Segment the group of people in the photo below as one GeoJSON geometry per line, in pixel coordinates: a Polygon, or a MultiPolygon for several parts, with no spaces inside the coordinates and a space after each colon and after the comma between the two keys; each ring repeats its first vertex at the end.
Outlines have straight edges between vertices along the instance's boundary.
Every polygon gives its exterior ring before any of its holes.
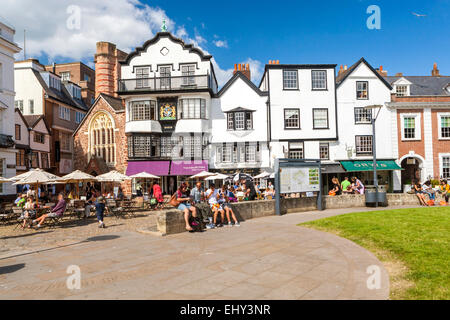
{"type": "Polygon", "coordinates": [[[431,181],[429,180],[422,184],[418,180],[414,180],[412,184],[412,190],[419,200],[422,206],[434,206],[436,198],[436,193],[442,194],[445,200],[445,204],[447,204],[449,200],[450,196],[450,186],[446,179],[441,179],[439,183],[439,187],[437,190],[433,189],[431,181]]]}
{"type": "MultiPolygon", "coordinates": [[[[60,217],[63,215],[66,208],[66,203],[64,199],[64,195],[60,193],[57,198],[58,202],[53,206],[41,205],[37,203],[33,194],[22,193],[24,194],[19,194],[14,203],[18,207],[24,208],[21,217],[23,221],[22,226],[23,230],[28,226],[29,229],[35,226],[39,229],[47,218],[60,217]],[[37,217],[37,209],[49,209],[49,212],[37,217]]],[[[43,192],[41,192],[41,198],[39,198],[40,203],[46,203],[50,200],[47,195],[43,192]]]]}
{"type": "Polygon", "coordinates": [[[345,177],[343,181],[340,183],[337,177],[333,177],[332,180],[332,184],[329,193],[330,196],[336,196],[344,194],[364,194],[365,192],[365,187],[361,180],[359,179],[356,176],[349,179],[349,177],[345,177]]]}
{"type": "Polygon", "coordinates": [[[232,184],[225,183],[222,187],[216,188],[215,184],[211,183],[206,191],[201,182],[197,182],[191,190],[188,182],[183,182],[171,199],[171,204],[183,212],[187,231],[193,232],[195,227],[200,226],[205,223],[207,229],[221,228],[225,225],[230,226],[240,226],[239,222],[232,207],[232,203],[237,202],[238,198],[237,193],[240,192],[247,201],[255,200],[257,196],[257,191],[252,181],[248,179],[243,179],[232,184]],[[193,219],[189,219],[192,215],[193,219]]]}

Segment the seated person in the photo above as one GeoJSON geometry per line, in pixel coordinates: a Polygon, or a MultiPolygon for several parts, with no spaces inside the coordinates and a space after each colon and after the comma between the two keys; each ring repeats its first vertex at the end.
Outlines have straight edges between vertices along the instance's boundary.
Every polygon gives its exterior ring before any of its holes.
{"type": "Polygon", "coordinates": [[[190,196],[187,190],[187,185],[183,183],[182,183],[179,188],[175,194],[176,196],[176,200],[177,200],[179,204],[177,208],[179,210],[183,211],[186,225],[186,230],[189,231],[193,231],[193,229],[190,224],[189,221],[189,216],[191,211],[193,217],[197,217],[197,212],[195,207],[190,205],[190,200],[191,202],[190,196]]]}
{"type": "Polygon", "coordinates": [[[42,203],[46,203],[50,201],[50,200],[46,192],[45,191],[41,191],[41,196],[40,194],[39,201],[42,203]]]}
{"type": "Polygon", "coordinates": [[[116,199],[120,201],[121,201],[125,198],[124,197],[123,191],[121,187],[119,187],[117,197],[116,199]]]}
{"type": "Polygon", "coordinates": [[[61,192],[58,196],[58,202],[55,206],[51,207],[46,206],[43,208],[51,209],[50,213],[42,215],[42,216],[36,219],[32,222],[33,225],[37,223],[37,226],[39,229],[44,222],[47,217],[61,217],[63,214],[66,208],[66,203],[64,199],[64,197],[62,193],[61,192]]]}
{"type": "Polygon", "coordinates": [[[413,182],[413,188],[414,192],[419,200],[421,204],[421,205],[425,206],[429,206],[428,205],[425,199],[424,192],[423,192],[421,184],[417,180],[413,182]]]}
{"type": "Polygon", "coordinates": [[[331,196],[340,195],[342,194],[341,190],[341,186],[337,178],[335,177],[333,177],[332,180],[331,190],[329,191],[329,195],[331,196]]]}
{"type": "Polygon", "coordinates": [[[255,200],[257,195],[256,192],[254,185],[252,181],[248,179],[242,179],[241,182],[243,185],[244,193],[245,198],[249,201],[253,201],[255,200]]]}
{"type": "Polygon", "coordinates": [[[222,224],[217,224],[217,217],[220,212],[221,214],[221,222],[223,223],[225,216],[225,212],[221,207],[218,201],[219,196],[218,191],[215,187],[214,183],[210,183],[210,189],[207,190],[206,194],[206,198],[213,212],[213,222],[214,223],[206,225],[207,229],[213,229],[217,227],[222,227],[222,224]]]}
{"type": "Polygon", "coordinates": [[[348,194],[353,192],[352,187],[352,185],[350,181],[349,182],[349,177],[345,177],[341,184],[341,188],[342,192],[348,194]]]}
{"type": "Polygon", "coordinates": [[[444,196],[445,200],[445,202],[449,203],[450,191],[450,186],[447,182],[447,180],[443,179],[440,182],[440,184],[438,192],[444,196]]]}
{"type": "Polygon", "coordinates": [[[24,207],[26,202],[26,194],[20,194],[16,200],[15,200],[14,204],[18,207],[24,207]]]}
{"type": "Polygon", "coordinates": [[[36,214],[36,210],[35,210],[37,206],[35,202],[34,201],[34,197],[32,196],[30,196],[27,200],[26,204],[25,204],[23,213],[21,217],[23,220],[22,230],[23,229],[24,229],[26,225],[29,220],[35,218],[36,214]]]}
{"type": "Polygon", "coordinates": [[[95,207],[95,203],[94,205],[97,196],[97,192],[95,190],[91,190],[93,191],[87,195],[90,195],[90,198],[87,197],[86,199],[85,214],[85,219],[89,217],[90,216],[90,212],[91,208],[95,207]]]}
{"type": "Polygon", "coordinates": [[[422,185],[422,189],[424,193],[424,194],[428,195],[429,199],[434,201],[435,199],[435,190],[432,188],[431,181],[429,180],[422,185]]]}
{"type": "Polygon", "coordinates": [[[233,211],[230,203],[229,196],[230,193],[228,189],[228,185],[223,185],[221,190],[219,190],[219,194],[218,203],[221,204],[221,208],[225,211],[228,223],[228,226],[231,227],[232,225],[230,217],[230,214],[235,226],[240,226],[240,225],[233,211]]]}

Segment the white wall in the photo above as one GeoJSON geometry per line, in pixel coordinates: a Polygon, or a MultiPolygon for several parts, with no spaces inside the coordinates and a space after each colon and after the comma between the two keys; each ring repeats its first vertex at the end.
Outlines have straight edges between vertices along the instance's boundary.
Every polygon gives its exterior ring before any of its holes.
{"type": "MultiPolygon", "coordinates": [[[[384,105],[390,101],[390,89],[362,62],[345,80],[337,89],[338,109],[338,120],[339,142],[336,146],[330,147],[330,156],[331,160],[344,160],[349,159],[347,153],[346,147],[355,149],[355,135],[372,135],[372,124],[355,124],[354,108],[359,107],[365,107],[371,105],[383,105],[376,122],[376,136],[377,158],[382,159],[396,159],[397,157],[394,150],[391,137],[392,133],[391,127],[392,123],[392,117],[395,117],[395,111],[389,109],[384,105]],[[368,100],[360,100],[356,99],[356,81],[368,81],[368,100]]],[[[353,153],[352,159],[371,159],[373,156],[357,156],[353,153]]]]}
{"type": "Polygon", "coordinates": [[[14,82],[16,93],[15,100],[23,100],[23,115],[29,115],[29,100],[32,99],[34,100],[34,114],[44,114],[43,105],[43,89],[38,80],[32,71],[32,67],[37,67],[33,62],[19,62],[15,63],[14,70],[15,79],[14,82]]]}

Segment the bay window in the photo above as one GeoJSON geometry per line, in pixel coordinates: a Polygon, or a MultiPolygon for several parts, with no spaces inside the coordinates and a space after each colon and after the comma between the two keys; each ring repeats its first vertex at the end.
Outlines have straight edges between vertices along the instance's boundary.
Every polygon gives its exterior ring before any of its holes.
{"type": "Polygon", "coordinates": [[[198,98],[194,98],[190,99],[179,99],[179,119],[206,119],[206,100],[198,98]]]}
{"type": "Polygon", "coordinates": [[[130,121],[140,121],[157,120],[157,114],[156,101],[152,100],[148,101],[136,101],[131,103],[130,110],[130,121]]]}

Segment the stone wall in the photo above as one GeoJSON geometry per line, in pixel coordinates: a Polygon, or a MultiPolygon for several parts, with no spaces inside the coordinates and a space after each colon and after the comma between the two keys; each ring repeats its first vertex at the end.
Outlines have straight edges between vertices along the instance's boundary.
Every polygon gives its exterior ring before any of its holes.
{"type": "MultiPolygon", "coordinates": [[[[267,201],[251,201],[232,204],[232,207],[239,221],[243,221],[256,218],[275,215],[275,200],[267,201]]],[[[182,212],[175,209],[157,212],[157,231],[163,235],[175,234],[185,232],[185,225],[182,212]]],[[[323,207],[326,209],[335,209],[359,207],[365,207],[365,195],[345,195],[333,197],[324,196],[323,201],[323,207]]],[[[294,198],[282,199],[281,206],[281,213],[283,214],[317,210],[317,197],[304,198],[294,198]]],[[[388,206],[415,205],[421,205],[414,194],[387,194],[388,206]]],[[[368,207],[368,212],[372,209],[368,207]]]]}

